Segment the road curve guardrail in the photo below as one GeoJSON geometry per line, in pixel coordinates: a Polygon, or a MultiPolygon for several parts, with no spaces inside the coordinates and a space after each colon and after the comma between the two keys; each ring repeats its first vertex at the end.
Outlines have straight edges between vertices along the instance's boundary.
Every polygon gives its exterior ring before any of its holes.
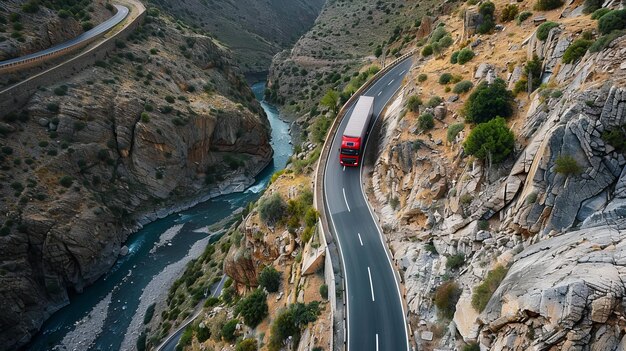
{"type": "Polygon", "coordinates": [[[129,8],[121,5],[115,5],[116,12],[112,17],[89,30],[67,41],[37,52],[12,59],[0,61],[0,73],[11,71],[32,66],[46,60],[58,57],[79,49],[99,38],[111,29],[123,21],[129,15],[129,8]]]}
{"type": "MultiPolygon", "coordinates": [[[[335,267],[342,267],[343,263],[338,251],[335,241],[334,235],[330,229],[329,218],[325,204],[323,186],[323,182],[327,160],[329,156],[333,138],[351,105],[357,100],[359,96],[390,70],[402,62],[415,54],[415,48],[384,67],[358,89],[348,100],[339,111],[330,128],[326,136],[318,162],[316,167],[314,179],[314,204],[320,215],[320,229],[325,241],[327,245],[327,255],[330,259],[335,275],[343,275],[343,269],[335,270],[335,267]]],[[[340,298],[342,299],[341,303],[331,303],[335,310],[331,312],[333,318],[338,318],[338,321],[333,320],[333,335],[331,339],[331,350],[345,350],[346,346],[346,325],[345,321],[346,305],[346,297],[344,293],[340,293],[340,298]],[[334,344],[336,340],[343,340],[341,345],[334,344]],[[342,324],[343,330],[335,327],[342,324]]],[[[341,281],[341,291],[345,293],[345,276],[340,279],[335,279],[334,282],[341,281]]],[[[337,294],[330,294],[336,287],[329,287],[329,298],[337,299],[337,294]]]]}

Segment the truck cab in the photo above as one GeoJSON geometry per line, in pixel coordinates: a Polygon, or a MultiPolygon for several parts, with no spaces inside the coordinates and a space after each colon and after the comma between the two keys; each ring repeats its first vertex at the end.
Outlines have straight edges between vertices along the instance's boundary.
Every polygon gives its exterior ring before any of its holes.
{"type": "Polygon", "coordinates": [[[357,166],[359,165],[361,141],[357,136],[356,138],[352,137],[343,136],[341,145],[340,154],[340,164],[344,166],[357,166]]]}

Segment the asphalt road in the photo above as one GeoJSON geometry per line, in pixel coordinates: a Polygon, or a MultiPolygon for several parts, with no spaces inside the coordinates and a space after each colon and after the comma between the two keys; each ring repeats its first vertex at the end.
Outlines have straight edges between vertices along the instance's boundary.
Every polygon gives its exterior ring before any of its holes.
{"type": "MultiPolygon", "coordinates": [[[[159,347],[157,347],[157,351],[175,351],[177,345],[179,340],[187,326],[194,321],[203,310],[201,306],[198,311],[185,323],[171,336],[159,347]]],[[[221,291],[226,280],[227,276],[223,275],[221,279],[217,284],[211,295],[213,297],[218,297],[221,293],[221,291]]]]}
{"type": "MultiPolygon", "coordinates": [[[[348,120],[344,118],[332,142],[330,155],[327,161],[324,181],[325,201],[326,209],[331,219],[331,229],[335,231],[344,264],[347,290],[347,351],[396,351],[409,350],[405,318],[402,304],[402,300],[391,263],[384,246],[382,236],[365,199],[361,185],[361,166],[343,168],[339,163],[339,150],[342,135],[348,120]]],[[[409,58],[392,69],[367,90],[363,95],[375,97],[373,122],[400,87],[404,76],[410,69],[413,60],[409,58]]]]}
{"type": "Polygon", "coordinates": [[[117,12],[114,16],[91,29],[70,40],[41,51],[4,61],[0,61],[0,67],[11,64],[47,55],[73,46],[83,42],[88,41],[96,37],[109,30],[121,22],[128,15],[129,11],[127,7],[119,5],[113,5],[117,8],[117,12]]]}

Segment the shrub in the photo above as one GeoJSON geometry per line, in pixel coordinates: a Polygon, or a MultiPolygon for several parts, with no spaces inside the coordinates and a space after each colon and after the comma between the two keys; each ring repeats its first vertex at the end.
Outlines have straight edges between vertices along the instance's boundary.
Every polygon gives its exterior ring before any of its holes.
{"type": "Polygon", "coordinates": [[[548,21],[543,23],[537,28],[536,35],[537,39],[541,41],[545,41],[548,37],[550,30],[554,28],[559,26],[559,24],[555,22],[548,21]]]}
{"type": "MultiPolygon", "coordinates": [[[[532,78],[532,82],[531,91],[533,91],[539,87],[541,83],[542,68],[542,64],[537,55],[534,55],[532,60],[528,61],[525,65],[524,70],[524,75],[526,82],[532,78]]],[[[523,89],[526,90],[527,82],[523,89]]],[[[517,85],[516,88],[517,90],[517,85]]]]}
{"type": "Polygon", "coordinates": [[[142,112],[141,115],[141,122],[145,123],[149,123],[150,121],[150,117],[148,113],[146,112],[142,112]]]}
{"type": "Polygon", "coordinates": [[[320,284],[319,292],[321,297],[326,300],[328,299],[328,287],[326,284],[322,284],[321,286],[320,284]]]}
{"type": "Polygon", "coordinates": [[[603,34],[608,34],[615,30],[620,30],[626,28],[626,9],[622,10],[614,10],[607,13],[598,19],[598,30],[603,34]]]}
{"type": "Polygon", "coordinates": [[[515,4],[506,4],[502,10],[501,19],[502,22],[508,22],[514,20],[519,13],[519,7],[515,4]]]}
{"type": "Polygon", "coordinates": [[[46,105],[46,109],[51,112],[59,112],[59,104],[57,103],[49,103],[46,105]]]}
{"type": "Polygon", "coordinates": [[[584,39],[577,39],[567,48],[564,54],[562,59],[564,63],[571,63],[576,61],[583,57],[589,48],[592,44],[592,41],[584,39]]]}
{"type": "Polygon", "coordinates": [[[495,5],[490,1],[486,1],[480,5],[479,9],[479,13],[483,16],[483,20],[481,24],[477,27],[477,32],[483,34],[489,33],[495,26],[494,14],[495,12],[495,5]]]}
{"type": "Polygon", "coordinates": [[[88,21],[81,23],[82,28],[84,31],[88,31],[92,29],[94,26],[94,24],[92,22],[88,21]]]}
{"type": "Polygon", "coordinates": [[[518,25],[520,25],[526,20],[532,16],[532,12],[527,11],[523,11],[517,16],[516,21],[518,25]]]}
{"type": "Polygon", "coordinates": [[[610,12],[611,12],[611,10],[607,8],[601,8],[595,11],[594,11],[591,17],[591,19],[596,20],[598,20],[606,14],[610,12]]]}
{"type": "Polygon", "coordinates": [[[614,31],[609,34],[603,36],[598,39],[594,42],[593,43],[589,49],[589,51],[593,53],[598,52],[602,50],[608,46],[616,39],[622,36],[626,35],[626,30],[620,30],[622,31],[617,30],[619,31],[614,31]]]}
{"type": "Polygon", "coordinates": [[[165,100],[169,103],[173,103],[175,102],[175,98],[173,96],[169,95],[165,97],[165,100]]]}
{"type": "Polygon", "coordinates": [[[238,342],[236,346],[235,351],[257,351],[258,347],[256,339],[252,338],[248,338],[242,340],[238,342]]]}
{"type": "Polygon", "coordinates": [[[434,301],[435,306],[436,306],[441,317],[451,319],[454,317],[454,313],[456,309],[456,303],[457,303],[462,291],[456,283],[452,281],[448,281],[443,284],[437,288],[435,292],[434,301]]]}
{"type": "Polygon", "coordinates": [[[219,298],[215,297],[209,297],[204,303],[204,307],[212,307],[218,304],[219,302],[219,298]]]}
{"type": "Polygon", "coordinates": [[[462,94],[468,92],[472,89],[473,85],[472,81],[466,80],[465,80],[460,82],[455,85],[452,91],[456,94],[462,94]]]}
{"type": "Polygon", "coordinates": [[[239,322],[237,319],[232,319],[223,325],[221,329],[221,334],[223,339],[229,342],[233,342],[236,338],[235,334],[236,330],[236,327],[239,322]]]}
{"type": "Polygon", "coordinates": [[[261,289],[257,289],[239,302],[236,308],[236,312],[242,316],[245,324],[252,328],[256,327],[268,314],[268,307],[265,293],[261,289]]]}
{"type": "Polygon", "coordinates": [[[560,7],[564,4],[562,0],[538,0],[535,4],[534,9],[540,11],[547,11],[555,9],[560,7]]]}
{"type": "Polygon", "coordinates": [[[463,350],[464,351],[480,351],[480,347],[479,344],[475,343],[471,343],[464,345],[463,350]]]}
{"type": "Polygon", "coordinates": [[[475,54],[472,50],[468,48],[463,48],[465,49],[460,50],[457,58],[458,64],[464,64],[472,59],[475,55],[475,54]]]}
{"type": "Polygon", "coordinates": [[[427,107],[431,107],[431,108],[435,107],[439,105],[443,102],[443,99],[441,97],[437,96],[432,96],[426,104],[427,107]]]}
{"type": "Polygon", "coordinates": [[[450,142],[454,142],[457,136],[464,128],[464,124],[462,123],[457,123],[449,126],[447,132],[447,141],[450,142]]]}
{"type": "Polygon", "coordinates": [[[602,134],[602,139],[607,143],[614,147],[618,152],[622,153],[626,153],[626,139],[625,125],[620,127],[609,130],[605,130],[602,134]]]}
{"type": "Polygon", "coordinates": [[[526,198],[525,199],[525,204],[528,205],[535,203],[537,201],[538,195],[536,192],[531,192],[533,193],[528,194],[526,198]]]}
{"type": "Polygon", "coordinates": [[[315,301],[308,304],[299,303],[293,304],[278,313],[271,326],[271,333],[268,348],[269,351],[278,351],[284,346],[284,342],[290,335],[293,339],[295,345],[299,342],[301,330],[308,324],[316,321],[320,313],[319,302],[315,301]]]}
{"type": "Polygon", "coordinates": [[[555,164],[555,172],[566,175],[576,175],[582,173],[582,168],[572,156],[568,155],[561,155],[556,158],[555,164]]]}
{"type": "Polygon", "coordinates": [[[449,84],[452,79],[452,74],[448,73],[444,73],[440,75],[439,80],[438,79],[439,84],[444,85],[449,84]]]}
{"type": "Polygon", "coordinates": [[[583,13],[588,14],[590,14],[596,11],[602,7],[603,0],[585,0],[584,4],[583,13]]]}
{"type": "Polygon", "coordinates": [[[427,74],[426,74],[423,73],[418,75],[418,80],[419,82],[423,82],[427,80],[428,77],[427,74]]]}
{"type": "Polygon", "coordinates": [[[424,47],[421,52],[422,56],[426,57],[432,55],[433,53],[433,49],[432,45],[429,44],[425,46],[424,47]]]}
{"type": "Polygon", "coordinates": [[[495,292],[506,275],[507,270],[504,266],[498,265],[492,271],[488,272],[487,276],[484,282],[477,286],[474,290],[472,298],[472,305],[477,312],[482,312],[486,306],[494,292],[495,292]]]}
{"type": "Polygon", "coordinates": [[[438,45],[439,44],[441,48],[447,48],[449,47],[453,44],[453,40],[451,36],[450,35],[446,35],[438,41],[438,45]]]}
{"type": "Polygon", "coordinates": [[[459,63],[458,62],[458,59],[459,51],[456,51],[452,53],[450,59],[450,63],[455,64],[459,63]]]}
{"type": "Polygon", "coordinates": [[[283,218],[286,212],[287,206],[285,202],[282,198],[278,193],[275,193],[261,200],[258,205],[260,218],[268,225],[273,225],[283,218]]]}
{"type": "Polygon", "coordinates": [[[406,104],[406,106],[410,111],[414,112],[418,112],[419,110],[420,105],[422,105],[422,101],[419,96],[413,95],[411,96],[410,96],[406,104]]]}
{"type": "Polygon", "coordinates": [[[421,130],[424,131],[432,129],[434,126],[434,119],[432,114],[428,113],[423,113],[425,114],[420,115],[418,119],[418,125],[421,130]]]}
{"type": "Polygon", "coordinates": [[[66,85],[62,85],[54,89],[54,91],[55,95],[59,96],[63,96],[67,94],[68,88],[66,85]]]}
{"type": "Polygon", "coordinates": [[[266,266],[260,273],[258,278],[259,286],[263,287],[269,292],[277,292],[280,285],[281,275],[278,271],[271,266],[266,266]]]}
{"type": "Polygon", "coordinates": [[[512,115],[514,98],[512,92],[506,89],[506,83],[501,79],[497,79],[491,84],[484,82],[478,85],[470,95],[464,106],[464,113],[467,122],[474,123],[482,123],[491,120],[497,116],[508,117],[512,115]]]}
{"type": "Polygon", "coordinates": [[[67,188],[71,187],[73,183],[74,179],[70,176],[66,175],[59,179],[59,184],[67,188]]]}
{"type": "Polygon", "coordinates": [[[452,270],[460,268],[465,262],[465,255],[461,253],[458,253],[458,254],[451,256],[448,257],[446,262],[446,266],[447,268],[452,270]]]}
{"type": "Polygon", "coordinates": [[[514,137],[513,133],[507,126],[504,118],[498,117],[485,123],[482,123],[472,130],[463,145],[466,153],[493,163],[499,163],[505,159],[513,150],[514,146],[514,137]]]}

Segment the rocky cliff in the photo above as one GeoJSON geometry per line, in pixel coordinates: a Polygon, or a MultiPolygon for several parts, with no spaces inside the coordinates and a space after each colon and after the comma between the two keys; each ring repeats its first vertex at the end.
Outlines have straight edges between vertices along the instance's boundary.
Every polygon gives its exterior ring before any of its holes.
{"type": "MultiPolygon", "coordinates": [[[[540,14],[559,24],[539,40],[533,23],[505,24],[490,34],[469,36],[435,59],[419,59],[404,90],[387,110],[379,148],[379,157],[372,168],[369,198],[377,204],[397,263],[402,267],[412,325],[421,348],[458,349],[476,342],[485,350],[623,350],[624,340],[623,306],[624,296],[622,249],[624,237],[624,171],[623,126],[626,122],[625,104],[626,68],[623,63],[626,39],[620,38],[596,52],[587,52],[568,64],[562,59],[568,47],[583,36],[597,35],[595,22],[582,12],[582,3],[575,2],[569,6],[540,14]],[[497,165],[467,155],[462,144],[472,126],[451,127],[464,121],[462,108],[469,94],[451,91],[436,81],[444,72],[476,84],[501,77],[513,88],[525,77],[524,69],[535,56],[539,59],[542,85],[529,96],[522,91],[516,95],[514,112],[508,123],[517,138],[512,155],[497,165]],[[468,43],[477,57],[462,65],[450,63],[450,54],[468,43]],[[425,131],[419,116],[427,113],[434,117],[434,128],[425,131]],[[417,94],[425,104],[414,113],[406,101],[417,94]]],[[[471,33],[453,16],[438,18],[451,33],[471,33]]],[[[508,3],[495,1],[497,14],[508,3]]],[[[530,10],[531,4],[519,3],[520,11],[530,10]]]]}
{"type": "Polygon", "coordinates": [[[251,0],[238,1],[192,0],[183,2],[167,0],[155,0],[153,2],[169,12],[200,29],[206,31],[230,48],[242,71],[246,74],[266,72],[275,54],[290,47],[304,33],[309,30],[326,0],[284,0],[263,2],[251,0]]]}
{"type": "Polygon", "coordinates": [[[62,82],[52,82],[38,91],[21,112],[4,116],[1,124],[2,178],[0,209],[2,217],[0,256],[0,293],[1,297],[0,337],[2,349],[12,349],[26,343],[48,316],[69,302],[68,291],[79,292],[109,269],[120,254],[124,255],[123,244],[128,235],[143,224],[209,197],[243,189],[271,159],[272,151],[269,142],[269,124],[260,107],[228,53],[207,36],[197,34],[180,22],[176,24],[166,16],[153,12],[127,42],[118,42],[116,51],[106,59],[62,82]]]}

